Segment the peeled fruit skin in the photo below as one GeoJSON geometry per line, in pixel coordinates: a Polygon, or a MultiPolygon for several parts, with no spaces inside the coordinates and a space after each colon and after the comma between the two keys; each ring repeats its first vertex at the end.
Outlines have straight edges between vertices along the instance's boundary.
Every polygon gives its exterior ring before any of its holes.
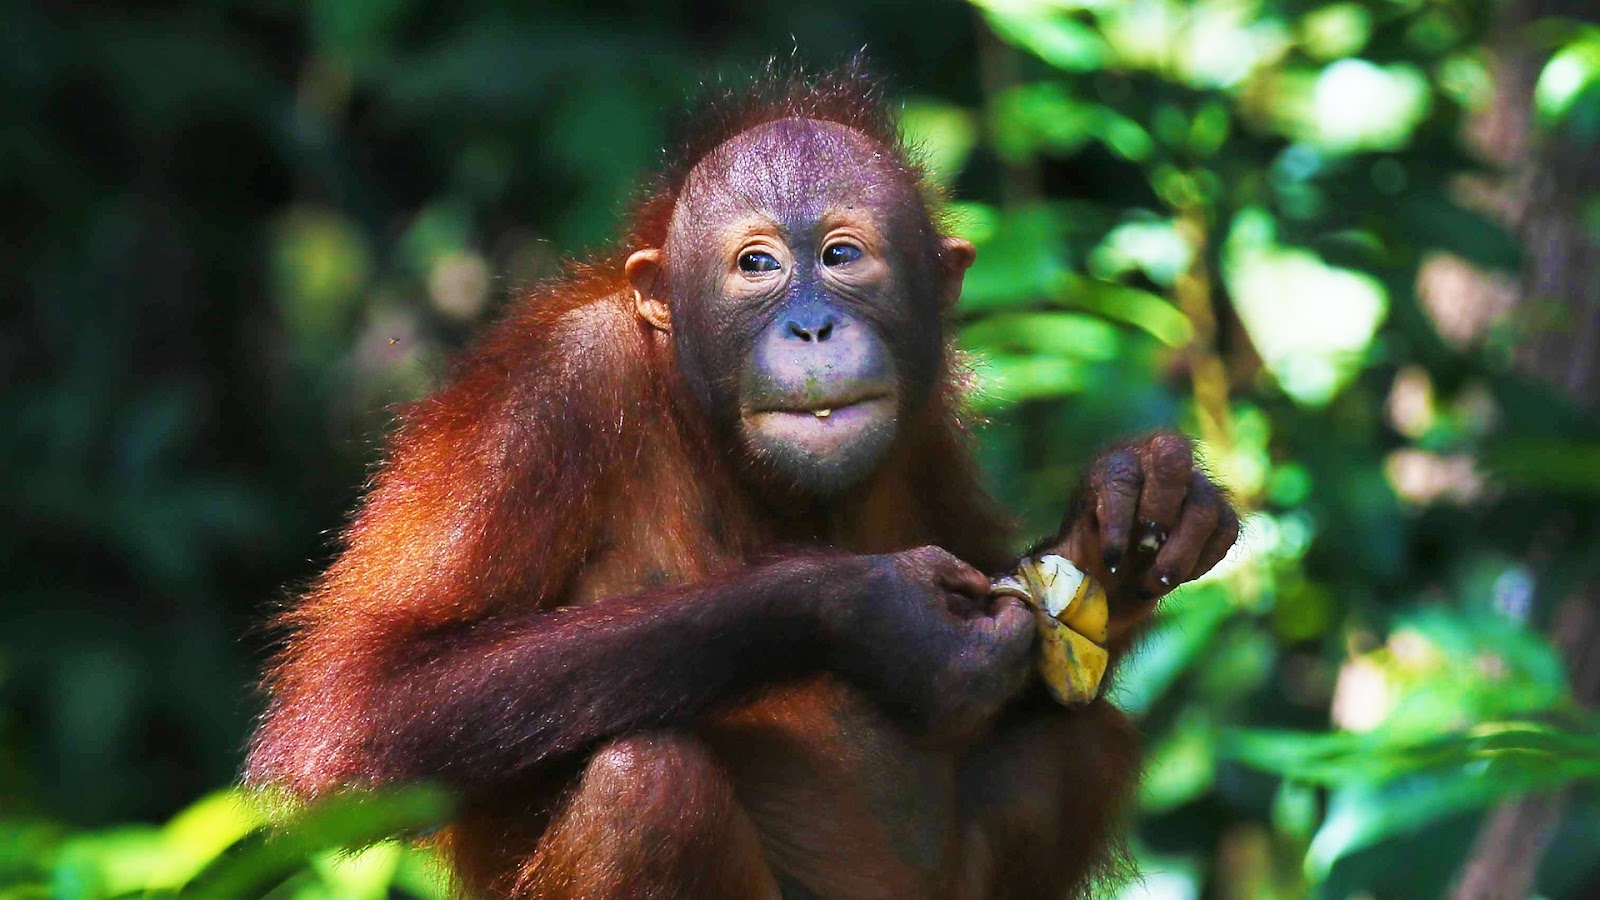
{"type": "Polygon", "coordinates": [[[1024,559],[1015,574],[996,580],[991,587],[992,594],[1008,594],[1022,599],[1033,611],[1039,639],[1038,672],[1055,700],[1067,706],[1081,706],[1095,699],[1110,658],[1105,646],[1109,613],[1104,587],[1063,557],[1048,553],[1037,560],[1024,559]]]}
{"type": "Polygon", "coordinates": [[[1035,609],[1035,619],[1040,638],[1039,672],[1047,688],[1056,701],[1066,706],[1080,706],[1091,702],[1097,694],[1109,660],[1106,650],[1042,611],[1035,609]]]}

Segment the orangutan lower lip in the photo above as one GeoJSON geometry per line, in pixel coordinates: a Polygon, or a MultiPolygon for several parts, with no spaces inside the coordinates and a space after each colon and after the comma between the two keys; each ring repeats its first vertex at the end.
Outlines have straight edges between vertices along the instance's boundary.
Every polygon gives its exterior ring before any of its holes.
{"type": "Polygon", "coordinates": [[[888,393],[875,393],[856,397],[846,397],[811,405],[776,405],[771,407],[752,410],[750,415],[755,416],[772,414],[810,415],[820,419],[825,419],[838,412],[856,407],[875,403],[887,399],[888,393]]]}
{"type": "Polygon", "coordinates": [[[795,409],[774,409],[750,414],[747,418],[750,427],[772,439],[791,446],[808,448],[810,452],[825,454],[835,452],[867,431],[893,419],[893,399],[886,394],[838,405],[795,409]]]}

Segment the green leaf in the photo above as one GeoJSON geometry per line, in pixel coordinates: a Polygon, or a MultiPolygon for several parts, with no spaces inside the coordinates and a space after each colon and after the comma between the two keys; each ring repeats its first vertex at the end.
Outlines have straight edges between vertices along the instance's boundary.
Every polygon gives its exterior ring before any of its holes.
{"type": "Polygon", "coordinates": [[[383,900],[387,897],[405,850],[397,841],[386,841],[350,854],[341,850],[324,851],[313,860],[312,867],[325,885],[332,889],[332,893],[344,900],[383,900]]]}
{"type": "Polygon", "coordinates": [[[1193,326],[1187,317],[1165,298],[1151,292],[1124,285],[1090,279],[1074,279],[1067,290],[1075,305],[1113,320],[1127,323],[1147,333],[1169,347],[1183,347],[1193,339],[1193,326]]]}
{"type": "Polygon", "coordinates": [[[389,42],[389,33],[406,11],[408,0],[317,0],[309,4],[310,31],[320,51],[342,62],[366,62],[382,55],[389,42]]]}
{"type": "Polygon", "coordinates": [[[1548,125],[1558,125],[1578,108],[1585,93],[1600,84],[1600,28],[1589,27],[1578,30],[1574,38],[1551,55],[1541,72],[1534,90],[1534,106],[1543,121],[1548,125]]]}
{"type": "Polygon", "coordinates": [[[1600,493],[1600,444],[1590,442],[1532,438],[1513,438],[1495,444],[1484,452],[1481,462],[1483,468],[1501,480],[1528,487],[1563,492],[1590,494],[1600,493]]]}
{"type": "Polygon", "coordinates": [[[168,822],[162,830],[169,849],[168,853],[167,876],[158,885],[176,887],[191,878],[230,846],[264,824],[260,811],[251,804],[246,795],[234,790],[224,790],[207,795],[189,806],[168,822]]]}
{"type": "Polygon", "coordinates": [[[1111,50],[1099,33],[1089,26],[1055,12],[1050,4],[1022,2],[1015,0],[974,0],[995,32],[1005,40],[1031,52],[1058,69],[1076,72],[1086,72],[1101,68],[1111,55],[1111,50]]]}
{"type": "Polygon", "coordinates": [[[43,882],[49,866],[59,849],[64,836],[63,829],[53,823],[33,821],[0,821],[0,884],[11,884],[26,881],[43,882]]]}
{"type": "Polygon", "coordinates": [[[1440,190],[1411,192],[1401,197],[1394,208],[1396,231],[1410,237],[1423,246],[1441,249],[1486,268],[1514,271],[1520,266],[1522,251],[1515,238],[1499,223],[1478,211],[1461,205],[1440,190]]]}
{"type": "Polygon", "coordinates": [[[1212,647],[1220,628],[1236,611],[1226,587],[1212,583],[1187,588],[1167,606],[1151,633],[1141,642],[1138,652],[1129,656],[1119,667],[1112,696],[1118,706],[1133,716],[1142,716],[1212,647]]]}
{"type": "Polygon", "coordinates": [[[1525,790],[1521,783],[1563,783],[1568,781],[1600,779],[1600,720],[1582,720],[1570,726],[1535,721],[1517,720],[1483,723],[1463,732],[1416,738],[1381,729],[1370,733],[1311,733],[1239,728],[1226,733],[1220,745],[1223,756],[1300,781],[1333,787],[1377,783],[1421,773],[1476,770],[1492,763],[1506,779],[1506,792],[1525,790]]]}
{"type": "Polygon", "coordinates": [[[900,113],[900,125],[907,142],[922,157],[930,178],[941,187],[949,188],[960,174],[977,143],[978,129],[976,118],[972,113],[954,105],[929,101],[908,102],[900,113]]]}
{"type": "Polygon", "coordinates": [[[1156,814],[1171,810],[1198,797],[1210,788],[1215,774],[1215,730],[1204,715],[1192,710],[1190,714],[1180,719],[1175,728],[1151,746],[1139,794],[1141,811],[1156,814]]]}
{"type": "Polygon", "coordinates": [[[167,846],[158,830],[150,827],[129,825],[78,835],[63,845],[51,873],[51,881],[58,893],[81,896],[114,896],[143,890],[162,884],[163,869],[167,860],[167,846]]]}
{"type": "Polygon", "coordinates": [[[312,345],[339,340],[360,306],[362,292],[371,273],[372,261],[365,234],[348,218],[332,210],[304,207],[291,209],[278,222],[272,246],[272,289],[282,320],[296,339],[312,345]]]}
{"type": "Polygon", "coordinates": [[[1055,207],[1040,205],[1000,211],[988,224],[987,233],[971,235],[979,250],[976,262],[966,275],[961,303],[964,313],[1035,303],[1040,299],[1062,297],[1072,278],[1067,262],[1066,226],[1061,211],[1055,207]]]}
{"type": "Polygon", "coordinates": [[[975,356],[974,369],[979,379],[979,390],[972,400],[973,405],[980,410],[992,409],[1026,401],[1059,397],[1082,392],[1090,381],[1083,363],[1059,357],[996,353],[975,356]]]}
{"type": "Polygon", "coordinates": [[[1272,806],[1272,819],[1275,829],[1281,834],[1288,836],[1298,842],[1308,841],[1313,837],[1318,817],[1318,801],[1316,791],[1310,786],[1286,778],[1280,785],[1274,796],[1272,806]]]}
{"type": "Polygon", "coordinates": [[[1339,859],[1398,835],[1414,833],[1452,815],[1486,807],[1503,800],[1532,791],[1556,787],[1567,781],[1553,770],[1532,766],[1515,766],[1492,760],[1474,766],[1418,774],[1381,785],[1357,784],[1339,789],[1331,795],[1327,814],[1304,858],[1307,876],[1316,882],[1325,879],[1339,859]]]}
{"type": "Polygon", "coordinates": [[[1065,155],[1072,154],[1091,141],[1098,141],[1113,153],[1137,162],[1148,158],[1154,145],[1147,131],[1137,122],[1102,104],[1078,99],[1067,85],[1056,82],[1044,82],[1011,89],[994,100],[997,151],[1008,158],[1020,159],[1042,150],[1065,155]]]}
{"type": "Polygon", "coordinates": [[[979,352],[1009,352],[1050,355],[1097,361],[1111,360],[1120,352],[1121,339],[1117,329],[1102,319],[1072,312],[1013,313],[987,316],[961,330],[960,341],[964,347],[979,352]]]}
{"type": "Polygon", "coordinates": [[[363,848],[395,835],[441,824],[448,818],[453,802],[443,790],[427,786],[415,786],[384,793],[335,796],[312,808],[284,828],[258,830],[238,842],[185,886],[184,896],[209,897],[256,897],[301,869],[321,851],[337,848],[363,848]]]}

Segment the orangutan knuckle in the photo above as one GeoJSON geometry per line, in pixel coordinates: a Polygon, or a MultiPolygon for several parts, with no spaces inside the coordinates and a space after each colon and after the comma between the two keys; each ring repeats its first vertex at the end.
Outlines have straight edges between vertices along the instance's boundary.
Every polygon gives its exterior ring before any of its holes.
{"type": "Polygon", "coordinates": [[[1163,483],[1189,483],[1194,470],[1192,453],[1187,440],[1177,436],[1167,435],[1153,439],[1149,463],[1149,477],[1163,483]]]}
{"type": "Polygon", "coordinates": [[[942,551],[937,547],[930,545],[925,545],[900,552],[897,556],[901,566],[907,571],[922,574],[930,574],[939,568],[942,551]]]}
{"type": "Polygon", "coordinates": [[[1096,475],[1096,487],[1102,490],[1123,493],[1137,491],[1142,481],[1142,468],[1138,459],[1132,452],[1120,451],[1104,457],[1096,475]]]}

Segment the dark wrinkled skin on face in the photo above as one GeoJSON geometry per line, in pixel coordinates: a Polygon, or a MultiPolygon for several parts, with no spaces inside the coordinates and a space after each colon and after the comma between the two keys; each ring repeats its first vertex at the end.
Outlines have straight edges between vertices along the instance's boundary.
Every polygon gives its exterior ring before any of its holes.
{"type": "Polygon", "coordinates": [[[681,370],[705,413],[762,477],[814,495],[828,496],[858,483],[873,472],[926,398],[941,367],[937,272],[924,261],[938,259],[937,237],[910,179],[865,136],[843,125],[788,118],[750,130],[719,148],[696,168],[675,211],[665,249],[675,344],[681,370]],[[775,271],[749,273],[739,268],[742,253],[763,252],[778,263],[775,271]],[[838,243],[859,249],[860,257],[843,264],[825,265],[824,252],[838,243]]]}

